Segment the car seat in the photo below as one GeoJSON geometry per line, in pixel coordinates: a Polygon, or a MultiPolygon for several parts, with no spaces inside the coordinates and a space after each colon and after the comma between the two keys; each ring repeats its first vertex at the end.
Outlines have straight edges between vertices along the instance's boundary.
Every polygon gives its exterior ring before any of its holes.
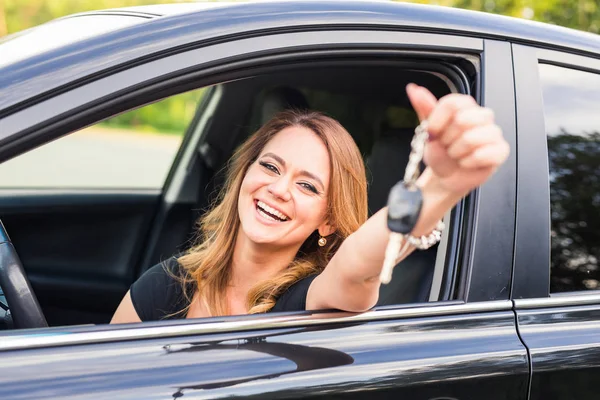
{"type": "MultiPolygon", "coordinates": [[[[371,215],[386,205],[389,191],[393,185],[403,178],[411,148],[410,143],[414,133],[414,129],[394,129],[384,131],[374,142],[372,149],[366,160],[367,175],[369,183],[368,196],[369,211],[371,215]]],[[[428,302],[433,276],[437,249],[437,245],[425,251],[416,250],[398,265],[394,269],[392,279],[389,284],[381,286],[378,305],[387,305],[422,302],[428,302]]]]}
{"type": "Polygon", "coordinates": [[[297,89],[289,87],[277,87],[266,92],[263,97],[260,107],[260,124],[261,126],[270,120],[277,113],[288,109],[303,110],[309,109],[309,105],[304,95],[297,89]]]}

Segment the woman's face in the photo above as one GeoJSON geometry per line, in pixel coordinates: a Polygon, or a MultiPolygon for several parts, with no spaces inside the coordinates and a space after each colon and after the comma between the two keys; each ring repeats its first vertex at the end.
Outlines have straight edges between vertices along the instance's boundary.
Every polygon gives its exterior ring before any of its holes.
{"type": "Polygon", "coordinates": [[[275,135],[267,144],[255,162],[250,166],[242,183],[238,203],[238,210],[241,223],[241,233],[254,243],[275,245],[279,247],[300,246],[312,232],[318,229],[325,235],[329,234],[325,219],[330,175],[330,161],[326,146],[315,133],[304,127],[293,126],[284,129],[275,135]]]}

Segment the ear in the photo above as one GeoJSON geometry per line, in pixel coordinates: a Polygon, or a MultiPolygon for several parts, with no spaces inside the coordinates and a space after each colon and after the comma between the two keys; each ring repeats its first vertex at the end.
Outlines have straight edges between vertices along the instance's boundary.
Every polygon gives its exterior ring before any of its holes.
{"type": "Polygon", "coordinates": [[[336,229],[326,221],[321,225],[318,227],[318,231],[319,235],[325,237],[330,235],[334,233],[336,229]]]}

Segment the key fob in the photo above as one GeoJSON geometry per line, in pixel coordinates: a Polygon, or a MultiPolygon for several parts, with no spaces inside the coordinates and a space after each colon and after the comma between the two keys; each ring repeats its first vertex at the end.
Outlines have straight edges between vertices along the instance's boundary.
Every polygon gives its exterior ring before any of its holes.
{"type": "Polygon", "coordinates": [[[389,229],[394,232],[402,234],[407,234],[411,232],[416,224],[422,207],[423,199],[422,194],[420,189],[414,185],[408,186],[404,181],[400,181],[391,188],[388,198],[388,213],[387,224],[389,229]]]}

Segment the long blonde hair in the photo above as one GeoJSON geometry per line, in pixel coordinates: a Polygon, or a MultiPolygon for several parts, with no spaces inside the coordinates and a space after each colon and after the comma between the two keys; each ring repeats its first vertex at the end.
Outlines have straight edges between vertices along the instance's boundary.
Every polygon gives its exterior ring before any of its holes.
{"type": "MultiPolygon", "coordinates": [[[[196,287],[201,300],[213,316],[227,315],[229,312],[225,294],[230,278],[230,267],[240,221],[238,214],[238,198],[242,182],[250,165],[254,163],[267,143],[280,131],[291,126],[300,126],[310,129],[322,140],[328,149],[331,171],[326,219],[335,229],[334,233],[327,237],[327,244],[322,247],[317,246],[318,235],[316,231],[306,239],[296,257],[289,266],[272,278],[258,283],[248,292],[247,303],[249,313],[267,312],[274,306],[278,297],[297,281],[322,271],[338,249],[344,239],[358,228],[367,218],[367,186],[365,169],[360,152],[352,138],[339,122],[318,112],[308,111],[285,111],[276,115],[240,146],[229,162],[226,181],[212,209],[199,219],[198,243],[177,260],[184,270],[183,287],[196,287]]],[[[191,302],[190,290],[185,290],[187,301],[191,302]]]]}

